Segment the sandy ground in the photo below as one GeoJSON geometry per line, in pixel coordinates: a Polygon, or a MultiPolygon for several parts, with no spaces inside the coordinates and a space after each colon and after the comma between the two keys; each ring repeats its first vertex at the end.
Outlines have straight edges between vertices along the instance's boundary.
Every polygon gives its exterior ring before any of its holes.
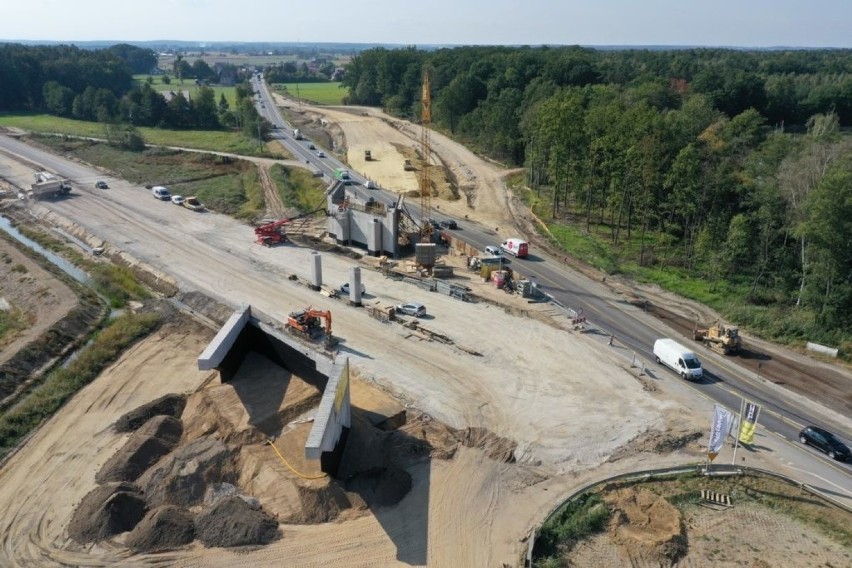
{"type": "Polygon", "coordinates": [[[11,334],[0,341],[0,363],[6,362],[24,346],[36,338],[65,316],[78,303],[75,294],[64,284],[5,240],[0,239],[0,297],[10,309],[21,309],[31,324],[16,334],[11,334]]]}
{"type": "MultiPolygon", "coordinates": [[[[432,460],[413,472],[414,490],[401,504],[349,522],[309,526],[284,526],[282,540],[249,554],[196,548],[151,558],[134,558],[134,563],[188,566],[321,566],[333,562],[346,566],[426,565],[437,566],[517,565],[527,532],[572,487],[619,472],[698,461],[699,453],[687,451],[664,455],[640,453],[609,463],[608,458],[632,439],[650,430],[704,431],[712,404],[664,380],[650,390],[600,342],[582,334],[552,327],[485,303],[467,304],[382,277],[378,272],[363,270],[368,302],[421,301],[431,314],[422,324],[480,352],[476,357],[454,346],[427,341],[399,326],[381,324],[343,302],[323,297],[286,278],[292,274],[309,277],[311,250],[290,246],[267,249],[253,243],[251,228],[217,213],[197,214],[153,200],[149,192],[129,184],[113,183],[107,193],[83,188],[68,200],[31,207],[34,214],[92,241],[105,241],[108,248],[137,258],[186,290],[199,290],[235,305],[249,303],[282,320],[289,311],[310,305],[334,311],[334,332],[365,384],[377,387],[455,427],[480,426],[518,443],[518,466],[489,461],[480,450],[463,450],[451,461],[432,460]]],[[[72,505],[93,486],[94,472],[124,440],[105,429],[120,414],[162,394],[196,387],[206,376],[193,368],[208,333],[184,329],[172,337],[159,334],[139,344],[60,411],[0,473],[0,530],[4,535],[3,555],[10,564],[115,563],[124,554],[107,546],[79,552],[63,536],[72,505]],[[69,446],[66,432],[73,432],[76,443],[69,446]]],[[[473,202],[478,220],[502,222],[500,170],[471,157],[469,182],[478,184],[473,202]]],[[[323,276],[334,287],[345,280],[353,261],[323,254],[323,276]]],[[[447,154],[462,163],[471,156],[449,144],[447,154]]],[[[353,158],[364,153],[350,146],[353,158]]],[[[772,468],[771,455],[761,463],[772,468]]]]}

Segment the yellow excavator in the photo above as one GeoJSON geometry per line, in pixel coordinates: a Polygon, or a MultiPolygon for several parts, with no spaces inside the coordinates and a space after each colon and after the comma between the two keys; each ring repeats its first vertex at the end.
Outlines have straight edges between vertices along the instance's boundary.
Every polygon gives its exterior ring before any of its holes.
{"type": "Polygon", "coordinates": [[[700,329],[696,327],[693,333],[694,340],[701,341],[708,347],[725,355],[735,354],[739,352],[742,346],[738,328],[739,327],[726,325],[717,321],[713,325],[706,329],[700,329]]]}

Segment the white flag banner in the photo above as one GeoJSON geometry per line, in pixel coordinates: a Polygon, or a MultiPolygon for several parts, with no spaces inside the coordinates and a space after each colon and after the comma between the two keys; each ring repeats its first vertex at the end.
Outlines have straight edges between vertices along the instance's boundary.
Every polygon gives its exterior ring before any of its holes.
{"type": "Polygon", "coordinates": [[[708,456],[711,462],[718,455],[719,451],[722,447],[725,439],[731,428],[734,416],[729,410],[717,404],[714,407],[714,412],[710,435],[710,440],[708,448],[708,456]]]}

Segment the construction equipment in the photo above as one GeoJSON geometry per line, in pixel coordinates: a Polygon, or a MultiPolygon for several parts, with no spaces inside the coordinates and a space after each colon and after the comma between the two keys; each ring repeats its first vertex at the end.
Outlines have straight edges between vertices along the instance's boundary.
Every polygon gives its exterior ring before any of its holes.
{"type": "Polygon", "coordinates": [[[413,171],[416,169],[412,163],[410,159],[405,159],[404,164],[404,170],[407,171],[413,171]]]}
{"type": "Polygon", "coordinates": [[[738,332],[738,327],[722,324],[717,321],[713,325],[706,329],[694,328],[693,337],[696,341],[702,341],[705,346],[726,355],[738,353],[741,348],[741,339],[738,332]]]}
{"type": "Polygon", "coordinates": [[[364,155],[365,161],[370,161],[372,160],[371,151],[372,150],[366,149],[364,155]]]}
{"type": "Polygon", "coordinates": [[[294,221],[311,216],[320,211],[324,211],[324,208],[319,208],[312,211],[295,216],[290,218],[282,219],[256,227],[254,230],[256,237],[256,242],[265,246],[270,246],[286,242],[288,237],[284,231],[284,227],[294,221]]]}
{"type": "Polygon", "coordinates": [[[288,317],[286,328],[290,333],[301,336],[306,339],[313,341],[324,335],[325,337],[325,345],[328,347],[333,346],[336,342],[332,334],[332,316],[330,311],[315,310],[310,307],[303,310],[295,312],[291,312],[288,317]],[[325,329],[323,329],[320,319],[325,320],[325,329]]]}
{"type": "Polygon", "coordinates": [[[30,190],[26,192],[27,197],[34,199],[52,199],[69,194],[71,191],[71,184],[66,180],[61,180],[49,172],[35,172],[34,176],[36,183],[32,184],[30,190]]]}

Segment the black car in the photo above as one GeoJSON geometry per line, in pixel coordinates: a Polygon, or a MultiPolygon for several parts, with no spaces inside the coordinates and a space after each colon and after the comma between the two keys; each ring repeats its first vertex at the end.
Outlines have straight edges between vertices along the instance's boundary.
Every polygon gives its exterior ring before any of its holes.
{"type": "Polygon", "coordinates": [[[827,454],[829,458],[844,461],[849,461],[852,456],[848,447],[833,434],[821,428],[814,426],[807,426],[799,433],[799,439],[801,443],[811,445],[827,454]]]}
{"type": "Polygon", "coordinates": [[[453,230],[459,229],[457,224],[454,220],[448,219],[449,220],[444,220],[440,222],[440,227],[443,228],[453,230]]]}
{"type": "Polygon", "coordinates": [[[99,189],[108,189],[108,186],[106,182],[102,181],[98,181],[97,183],[96,181],[95,187],[99,189]]]}

